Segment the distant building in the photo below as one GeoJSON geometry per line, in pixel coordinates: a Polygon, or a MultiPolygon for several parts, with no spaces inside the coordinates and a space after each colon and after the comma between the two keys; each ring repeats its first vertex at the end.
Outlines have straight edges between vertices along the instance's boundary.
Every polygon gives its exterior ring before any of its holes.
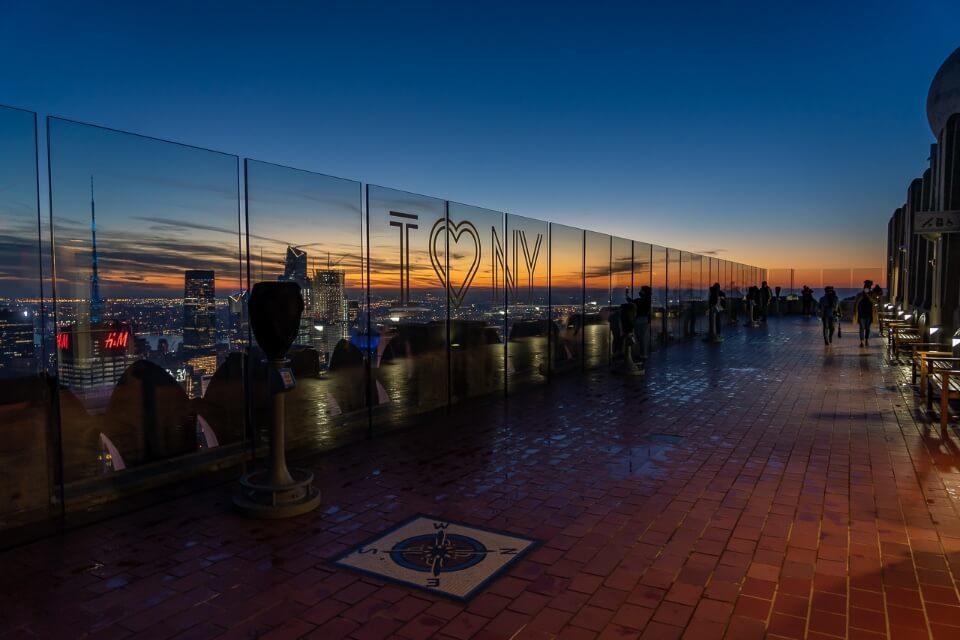
{"type": "Polygon", "coordinates": [[[248,308],[248,291],[241,291],[236,294],[228,296],[228,333],[230,350],[242,350],[248,338],[249,329],[248,308]]]}
{"type": "Polygon", "coordinates": [[[305,346],[312,346],[312,329],[314,322],[312,311],[314,304],[313,284],[308,276],[308,256],[306,252],[296,247],[288,246],[286,252],[284,272],[278,279],[279,281],[296,282],[300,287],[304,305],[304,310],[295,344],[305,346]]]}
{"type": "Polygon", "coordinates": [[[23,309],[0,309],[0,376],[17,375],[28,373],[36,369],[34,338],[35,331],[33,314],[29,310],[23,309]]]}
{"type": "Polygon", "coordinates": [[[114,320],[92,325],[79,324],[59,331],[56,337],[60,365],[59,370],[60,385],[70,390],[83,400],[99,398],[105,401],[115,384],[130,365],[138,359],[135,353],[133,332],[128,324],[114,320]]]}
{"type": "Polygon", "coordinates": [[[323,270],[316,270],[314,274],[314,306],[313,311],[316,318],[321,324],[345,324],[348,320],[348,307],[345,292],[345,271],[337,269],[327,269],[323,270]]]}
{"type": "Polygon", "coordinates": [[[288,246],[286,252],[286,256],[284,265],[284,274],[278,279],[281,281],[290,281],[297,282],[303,288],[307,287],[308,277],[308,257],[306,252],[296,247],[288,246]]]}
{"type": "Polygon", "coordinates": [[[349,318],[350,308],[345,293],[345,271],[338,269],[328,268],[314,271],[313,344],[321,354],[321,359],[325,364],[339,341],[349,336],[349,318]]]}
{"type": "Polygon", "coordinates": [[[212,375],[217,369],[215,289],[215,272],[211,270],[185,270],[183,335],[182,352],[183,358],[193,369],[196,373],[212,375]]]}

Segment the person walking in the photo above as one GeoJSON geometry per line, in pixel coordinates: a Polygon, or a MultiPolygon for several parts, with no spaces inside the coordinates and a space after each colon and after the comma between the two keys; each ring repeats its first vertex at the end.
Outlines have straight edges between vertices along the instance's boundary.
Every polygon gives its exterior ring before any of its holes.
{"type": "Polygon", "coordinates": [[[853,306],[853,322],[859,326],[860,347],[868,347],[872,323],[878,320],[878,316],[877,301],[874,297],[873,291],[871,287],[872,284],[868,279],[864,284],[863,290],[859,292],[855,298],[853,306]]]}
{"type": "Polygon", "coordinates": [[[836,327],[836,319],[839,312],[839,299],[832,286],[826,286],[824,290],[824,296],[818,301],[817,310],[823,326],[823,336],[825,345],[831,346],[836,327]]]}

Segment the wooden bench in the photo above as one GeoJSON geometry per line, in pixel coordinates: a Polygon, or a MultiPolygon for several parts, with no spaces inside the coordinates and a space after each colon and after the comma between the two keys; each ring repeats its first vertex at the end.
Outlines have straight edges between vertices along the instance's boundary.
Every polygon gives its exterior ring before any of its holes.
{"type": "Polygon", "coordinates": [[[889,323],[897,321],[898,316],[897,311],[880,311],[878,314],[878,327],[882,335],[884,329],[889,323]]]}
{"type": "Polygon", "coordinates": [[[918,342],[910,344],[911,352],[911,384],[916,385],[918,377],[921,371],[924,359],[933,356],[939,356],[948,358],[953,357],[953,353],[947,350],[943,344],[936,342],[918,342]]]}
{"type": "Polygon", "coordinates": [[[917,375],[919,375],[919,383],[918,387],[921,398],[926,397],[928,377],[932,369],[960,369],[960,358],[954,357],[952,352],[948,351],[920,350],[915,348],[912,364],[913,375],[912,382],[915,386],[917,383],[917,375]]]}
{"type": "Polygon", "coordinates": [[[922,343],[923,339],[920,329],[910,323],[897,322],[889,324],[888,333],[888,347],[892,359],[898,359],[901,350],[909,349],[912,344],[922,343]]]}
{"type": "MultiPolygon", "coordinates": [[[[934,397],[939,397],[940,413],[940,422],[942,430],[946,431],[950,419],[949,404],[951,400],[960,400],[960,369],[952,368],[941,368],[931,365],[928,370],[927,383],[927,404],[928,410],[932,410],[934,397]]],[[[958,366],[954,362],[953,367],[958,366]]]]}

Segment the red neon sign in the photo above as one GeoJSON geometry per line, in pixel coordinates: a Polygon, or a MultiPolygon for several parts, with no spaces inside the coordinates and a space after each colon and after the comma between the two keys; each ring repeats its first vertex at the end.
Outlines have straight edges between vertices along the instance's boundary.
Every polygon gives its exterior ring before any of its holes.
{"type": "Polygon", "coordinates": [[[129,333],[125,332],[112,331],[108,333],[103,346],[108,349],[119,349],[128,347],[129,333]]]}
{"type": "Polygon", "coordinates": [[[69,342],[70,333],[59,333],[56,337],[56,343],[58,348],[62,350],[68,350],[70,341],[69,342]]]}

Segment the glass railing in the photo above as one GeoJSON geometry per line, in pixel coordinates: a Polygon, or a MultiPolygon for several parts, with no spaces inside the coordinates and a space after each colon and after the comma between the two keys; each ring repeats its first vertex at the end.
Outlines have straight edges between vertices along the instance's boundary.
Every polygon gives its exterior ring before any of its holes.
{"type": "Polygon", "coordinates": [[[267,372],[249,326],[247,300],[253,282],[294,280],[301,288],[306,306],[290,359],[298,383],[287,397],[287,447],[298,452],[321,451],[410,424],[476,398],[507,395],[567,373],[612,365],[622,357],[620,305],[650,286],[649,349],[701,332],[708,286],[719,281],[733,298],[763,275],[761,269],[671,248],[263,162],[57,118],[47,118],[48,162],[38,163],[36,114],[1,107],[0,228],[3,267],[0,294],[0,416],[6,436],[0,445],[0,531],[58,518],[68,523],[102,508],[122,510],[171,491],[189,491],[199,479],[237,478],[240,465],[260,465],[272,412],[267,372]],[[49,183],[49,216],[41,215],[40,185],[49,183]]]}

